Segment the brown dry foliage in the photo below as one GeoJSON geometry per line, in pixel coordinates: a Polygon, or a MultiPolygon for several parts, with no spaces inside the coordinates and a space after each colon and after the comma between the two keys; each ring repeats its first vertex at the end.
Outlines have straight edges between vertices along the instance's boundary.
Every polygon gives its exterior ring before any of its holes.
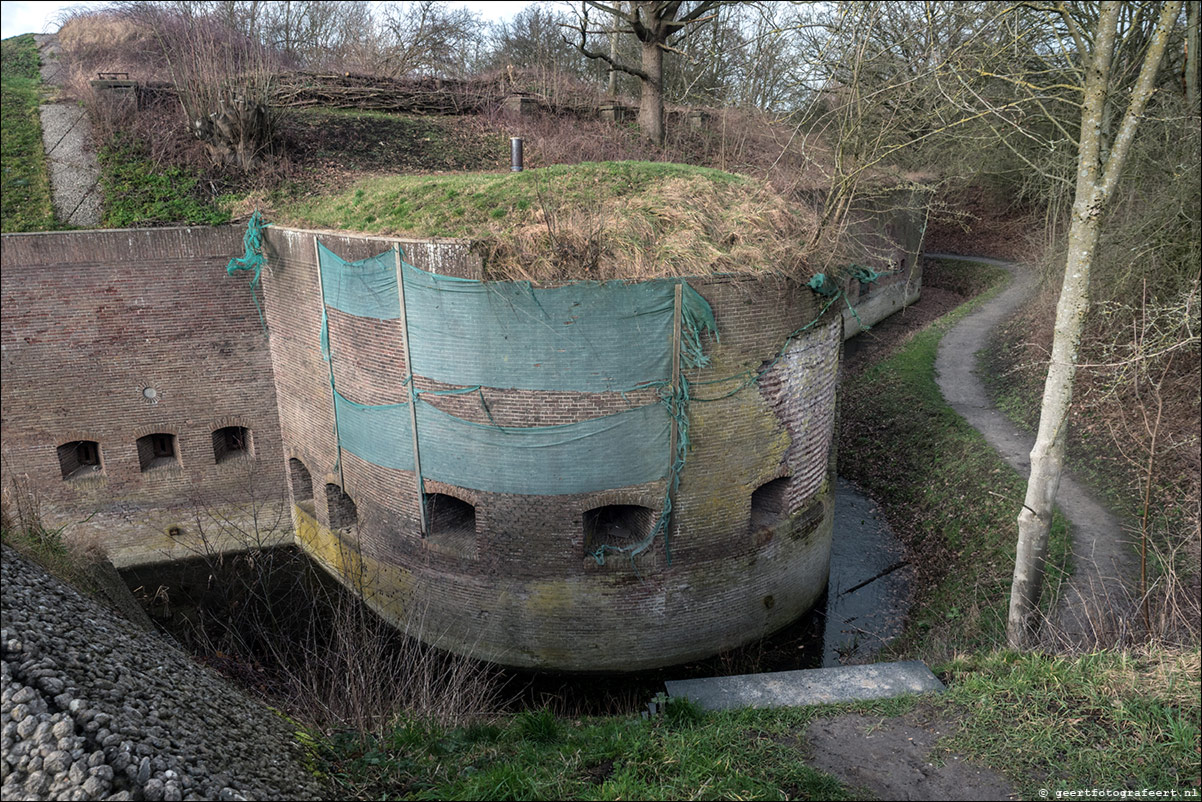
{"type": "Polygon", "coordinates": [[[484,243],[490,277],[544,282],[575,279],[632,280],[718,273],[798,273],[807,263],[817,219],[810,209],[792,207],[781,195],[750,185],[717,186],[712,181],[690,178],[673,178],[642,194],[612,199],[599,198],[595,204],[558,206],[551,196],[522,223],[493,227],[493,237],[484,243]]]}

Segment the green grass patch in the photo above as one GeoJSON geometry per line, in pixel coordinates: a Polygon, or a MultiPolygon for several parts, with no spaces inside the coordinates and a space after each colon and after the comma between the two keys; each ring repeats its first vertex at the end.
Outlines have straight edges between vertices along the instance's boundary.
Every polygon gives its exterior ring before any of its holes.
{"type": "Polygon", "coordinates": [[[39,73],[39,57],[33,35],[27,34],[3,40],[0,44],[0,230],[5,233],[49,230],[61,227],[54,216],[48,170],[44,152],[38,107],[44,92],[39,73]]]}
{"type": "Polygon", "coordinates": [[[951,690],[939,703],[957,714],[964,728],[941,746],[947,751],[968,755],[1007,773],[1016,780],[1021,798],[1035,799],[1042,788],[1054,792],[1096,788],[1133,791],[1197,788],[1200,769],[1199,752],[1200,705],[1199,700],[1199,650],[1149,653],[1106,652],[1074,657],[1055,655],[1002,653],[958,659],[945,668],[951,690]]]}
{"type": "Polygon", "coordinates": [[[281,213],[310,225],[432,237],[486,238],[492,235],[491,221],[497,213],[509,214],[553,204],[566,207],[585,207],[603,199],[618,200],[635,197],[652,190],[666,179],[702,180],[715,185],[747,184],[749,180],[716,170],[677,164],[634,162],[609,162],[553,166],[520,172],[390,176],[366,179],[345,193],[299,202],[281,213]],[[369,214],[377,219],[373,225],[365,221],[369,214]]]}
{"type": "Polygon", "coordinates": [[[325,752],[332,774],[351,798],[460,799],[466,800],[553,799],[852,799],[836,780],[803,764],[801,734],[810,718],[831,712],[828,708],[710,713],[688,706],[652,719],[622,716],[570,720],[559,718],[544,710],[524,712],[497,722],[447,730],[407,721],[381,736],[363,739],[346,735],[329,738],[325,752]]]}
{"type": "Polygon", "coordinates": [[[605,162],[554,166],[518,172],[441,174],[368,178],[337,194],[282,202],[273,214],[279,223],[403,236],[464,238],[478,242],[489,277],[525,279],[630,278],[711,273],[785,271],[802,267],[810,222],[807,209],[789,203],[757,181],[716,170],[680,164],[641,162],[605,162]]]}
{"type": "MultiPolygon", "coordinates": [[[[905,633],[889,648],[890,653],[941,660],[960,650],[987,650],[1003,643],[1017,532],[1016,521],[1026,485],[974,428],[946,405],[935,382],[934,366],[939,340],[948,329],[1000,287],[1005,271],[974,264],[942,268],[960,271],[996,288],[918,332],[906,347],[847,382],[842,389],[839,451],[840,473],[864,489],[883,506],[891,524],[907,544],[917,571],[918,592],[905,633]]],[[[1047,588],[1055,589],[1067,569],[1068,541],[1066,522],[1058,515],[1052,527],[1047,588]]]]}
{"type": "Polygon", "coordinates": [[[201,197],[198,174],[177,165],[160,165],[149,159],[142,144],[127,137],[119,136],[103,146],[99,154],[104,205],[103,226],[113,228],[185,224],[216,225],[230,221],[230,213],[201,197]]]}

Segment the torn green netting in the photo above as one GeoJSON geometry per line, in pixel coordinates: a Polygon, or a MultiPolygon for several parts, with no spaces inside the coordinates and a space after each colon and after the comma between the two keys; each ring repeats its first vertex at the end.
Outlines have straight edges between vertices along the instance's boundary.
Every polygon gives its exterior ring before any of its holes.
{"type": "Polygon", "coordinates": [[[849,267],[851,277],[857,280],[862,284],[867,284],[876,282],[880,278],[885,277],[893,274],[898,271],[892,270],[878,272],[872,268],[864,265],[851,264],[849,267]]]}
{"type": "MultiPolygon", "coordinates": [[[[842,298],[848,309],[860,324],[863,331],[867,331],[871,328],[862,321],[843,289],[836,283],[822,273],[814,275],[808,283],[809,287],[818,294],[833,300],[842,298]]],[[[876,273],[867,268],[860,267],[853,275],[863,283],[868,283],[874,281],[883,274],[876,273]]]]}
{"type": "MultiPolygon", "coordinates": [[[[531,427],[506,427],[477,423],[452,415],[418,397],[416,412],[422,476],[465,488],[499,493],[537,495],[559,495],[592,492],[665,479],[669,468],[662,457],[669,448],[671,422],[665,407],[657,402],[609,415],[567,424],[531,427]]],[[[373,465],[404,471],[414,471],[412,427],[409,404],[367,405],[356,403],[334,389],[340,447],[373,465]]]]}
{"type": "MultiPolygon", "coordinates": [[[[338,445],[370,463],[400,470],[414,471],[411,403],[415,405],[423,476],[461,487],[504,493],[550,495],[592,492],[667,479],[657,522],[640,542],[623,546],[601,544],[592,554],[602,564],[607,554],[625,553],[632,561],[662,535],[669,564],[672,503],[689,450],[689,407],[692,401],[715,401],[743,390],[778,363],[794,338],[817,324],[829,307],[847,294],[823,274],[816,275],[808,286],[827,300],[816,317],[790,335],[767,367],[708,382],[691,383],[682,375],[673,389],[671,369],[675,285],[682,285],[680,356],[686,369],[706,366],[705,335],[719,336],[710,304],[682,279],[641,282],[573,282],[557,288],[536,288],[527,282],[484,282],[424,272],[402,261],[410,353],[409,404],[359,405],[333,388],[338,445]],[[590,392],[658,388],[661,402],[570,424],[536,427],[499,426],[485,400],[483,387],[590,392]],[[476,393],[490,423],[480,424],[447,413],[419,396],[476,393]],[[738,381],[734,388],[713,398],[693,397],[692,386],[738,381]],[[458,387],[436,391],[419,391],[411,380],[414,373],[458,387]],[[665,462],[674,423],[677,431],[676,446],[665,462]]],[[[358,317],[388,320],[401,318],[396,251],[349,263],[319,244],[318,253],[324,297],[321,337],[322,355],[331,360],[327,306],[358,317]]],[[[873,280],[881,274],[863,274],[862,280],[873,280]]]]}
{"type": "Polygon", "coordinates": [[[246,232],[243,239],[244,253],[243,257],[231,259],[227,266],[227,274],[233,276],[236,271],[246,270],[253,271],[249,285],[264,334],[268,333],[261,305],[256,292],[260,285],[262,268],[266,261],[262,248],[262,231],[268,224],[263,223],[261,213],[256,209],[248,221],[246,232]]]}

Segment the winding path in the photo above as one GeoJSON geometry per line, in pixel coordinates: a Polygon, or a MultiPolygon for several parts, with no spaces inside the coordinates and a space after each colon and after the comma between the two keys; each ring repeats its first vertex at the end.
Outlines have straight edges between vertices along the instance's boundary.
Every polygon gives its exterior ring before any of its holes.
{"type": "MultiPolygon", "coordinates": [[[[1091,496],[1067,470],[1062,477],[1057,498],[1058,507],[1071,523],[1073,574],[1063,586],[1055,610],[1057,634],[1074,646],[1089,647],[1113,638],[1128,616],[1138,564],[1128,538],[1117,519],[1091,496]]],[[[927,257],[953,259],[995,265],[1010,272],[1011,283],[1003,292],[957,324],[941,340],[935,366],[937,383],[947,403],[977,430],[1025,480],[1029,475],[1034,436],[1020,431],[992,402],[977,374],[977,353],[984,348],[993,329],[1033,295],[1037,281],[1031,272],[1012,263],[990,258],[928,253],[927,257]]]]}

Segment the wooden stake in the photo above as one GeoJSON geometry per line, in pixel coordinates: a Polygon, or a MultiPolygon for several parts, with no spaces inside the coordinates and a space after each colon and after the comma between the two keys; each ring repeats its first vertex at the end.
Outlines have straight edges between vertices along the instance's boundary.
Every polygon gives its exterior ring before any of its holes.
{"type": "Polygon", "coordinates": [[[423,538],[428,535],[429,529],[420,461],[417,414],[417,396],[409,344],[403,274],[403,263],[401,250],[399,244],[394,244],[395,261],[403,341],[402,347],[409,379],[410,411],[415,478],[420,515],[421,534],[423,538]]]}
{"type": "MultiPolygon", "coordinates": [[[[339,434],[337,404],[333,367],[332,346],[329,350],[329,357],[327,361],[329,372],[329,378],[337,453],[337,462],[339,474],[339,481],[342,492],[346,491],[343,469],[341,441],[339,434]]],[[[323,317],[328,321],[325,304],[324,283],[324,276],[321,268],[320,249],[318,240],[315,234],[314,239],[314,250],[319,282],[319,295],[322,306],[323,317]]],[[[327,325],[327,342],[329,342],[328,323],[327,325]]]]}

